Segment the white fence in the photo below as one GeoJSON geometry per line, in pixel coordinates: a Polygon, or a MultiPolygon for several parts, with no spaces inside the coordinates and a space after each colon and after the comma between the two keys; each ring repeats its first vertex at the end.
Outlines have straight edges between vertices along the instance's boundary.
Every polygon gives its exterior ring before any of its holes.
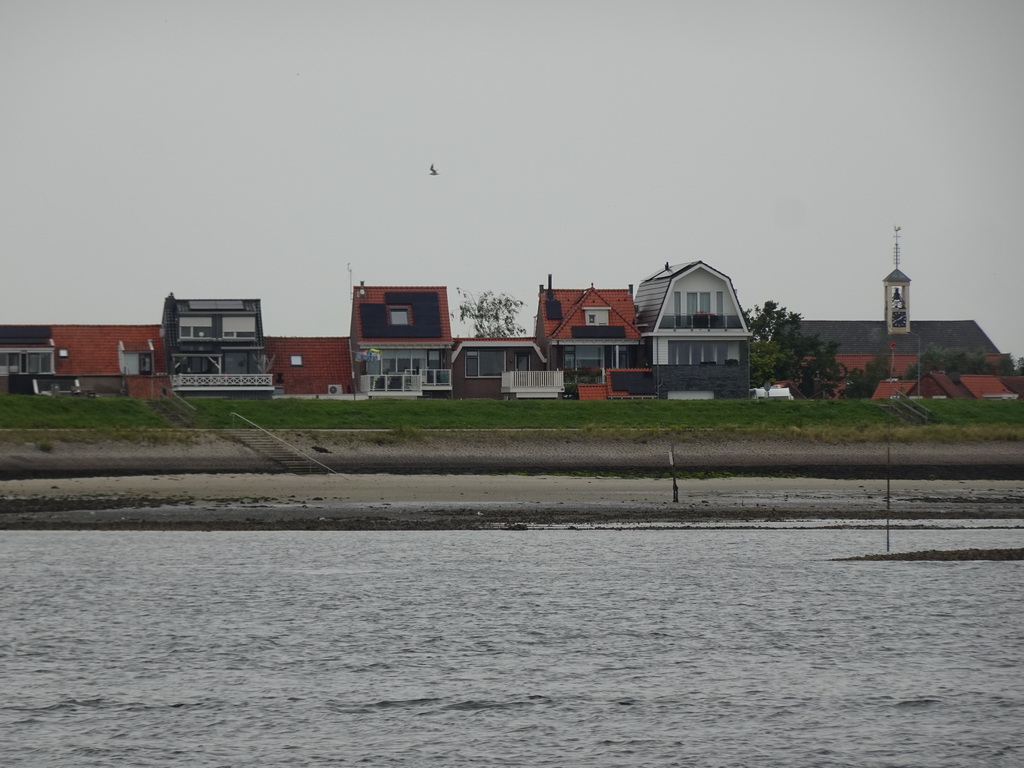
{"type": "Polygon", "coordinates": [[[269,374],[182,374],[172,376],[172,388],[176,389],[185,388],[249,388],[260,387],[273,388],[273,376],[269,374]]]}

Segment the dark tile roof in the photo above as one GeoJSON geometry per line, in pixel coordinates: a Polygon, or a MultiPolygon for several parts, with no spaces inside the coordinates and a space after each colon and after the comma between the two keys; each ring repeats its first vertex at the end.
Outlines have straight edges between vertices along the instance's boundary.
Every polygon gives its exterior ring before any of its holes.
{"type": "Polygon", "coordinates": [[[885,321],[802,320],[800,330],[805,335],[816,335],[826,342],[838,342],[842,354],[876,354],[880,352],[889,352],[891,343],[895,342],[897,354],[917,354],[919,344],[922,349],[930,345],[942,348],[953,348],[971,351],[981,350],[988,354],[1000,354],[998,349],[974,320],[911,321],[911,333],[888,334],[885,321]]]}
{"type": "Polygon", "coordinates": [[[352,327],[351,337],[353,344],[420,344],[434,342],[450,344],[452,340],[447,291],[445,286],[369,286],[361,285],[353,288],[352,327]],[[409,306],[411,310],[409,326],[389,326],[387,319],[387,305],[409,306]]]}

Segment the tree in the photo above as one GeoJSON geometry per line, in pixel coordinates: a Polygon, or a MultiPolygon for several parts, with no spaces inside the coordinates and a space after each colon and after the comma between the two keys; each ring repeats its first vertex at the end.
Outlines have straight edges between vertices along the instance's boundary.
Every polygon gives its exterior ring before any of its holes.
{"type": "Polygon", "coordinates": [[[891,376],[891,357],[888,353],[880,352],[865,366],[864,371],[858,368],[848,371],[846,378],[846,383],[841,395],[847,399],[871,398],[879,383],[891,376]]]}
{"type": "Polygon", "coordinates": [[[817,335],[809,336],[800,333],[801,315],[790,310],[769,299],[763,306],[755,306],[753,311],[745,314],[747,325],[752,333],[750,348],[751,384],[758,387],[765,381],[787,380],[794,382],[805,397],[834,396],[845,375],[845,368],[835,360],[839,345],[834,342],[824,343],[817,335]]]}
{"type": "MultiPolygon", "coordinates": [[[[933,371],[955,372],[962,374],[988,374],[998,372],[993,370],[993,366],[988,362],[985,352],[981,350],[972,351],[956,348],[942,348],[929,343],[922,351],[920,355],[920,371],[923,375],[933,371]]],[[[908,379],[917,379],[919,371],[918,362],[909,365],[904,375],[908,379]]]]}
{"type": "Polygon", "coordinates": [[[473,335],[478,338],[497,338],[524,335],[526,331],[518,322],[518,313],[524,305],[523,301],[504,293],[495,294],[491,291],[485,291],[478,295],[456,288],[457,293],[462,299],[459,308],[461,321],[471,320],[473,324],[473,335]]]}

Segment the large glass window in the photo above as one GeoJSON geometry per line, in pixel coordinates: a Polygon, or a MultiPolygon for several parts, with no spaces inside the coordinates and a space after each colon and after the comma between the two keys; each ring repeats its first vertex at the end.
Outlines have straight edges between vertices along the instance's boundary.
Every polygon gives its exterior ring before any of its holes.
{"type": "Polygon", "coordinates": [[[185,339],[200,338],[209,338],[213,336],[213,323],[211,317],[189,316],[182,316],[179,321],[180,337],[185,339]]]}
{"type": "Polygon", "coordinates": [[[390,325],[410,325],[409,309],[406,307],[389,307],[388,309],[390,325]]]}
{"type": "Polygon", "coordinates": [[[478,348],[480,349],[466,349],[466,377],[495,377],[500,376],[504,369],[504,349],[497,349],[478,348]]]}
{"type": "Polygon", "coordinates": [[[605,345],[565,345],[563,355],[563,365],[565,369],[582,368],[596,368],[603,369],[605,365],[605,345]]]}
{"type": "Polygon", "coordinates": [[[53,351],[39,352],[12,352],[0,353],[0,374],[48,374],[53,372],[53,351]]]}
{"type": "Polygon", "coordinates": [[[668,341],[668,365],[724,364],[728,354],[728,344],[724,342],[675,341],[668,341]]]}
{"type": "Polygon", "coordinates": [[[687,292],[686,296],[687,302],[687,314],[695,314],[699,312],[710,313],[711,309],[711,292],[687,292]]]}

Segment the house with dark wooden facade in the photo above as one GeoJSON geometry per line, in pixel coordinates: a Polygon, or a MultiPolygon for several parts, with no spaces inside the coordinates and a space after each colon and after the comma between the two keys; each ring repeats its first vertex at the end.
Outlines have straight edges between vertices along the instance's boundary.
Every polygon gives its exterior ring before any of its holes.
{"type": "Polygon", "coordinates": [[[166,369],[171,377],[172,391],[179,396],[251,399],[268,399],[274,395],[273,381],[265,351],[260,299],[178,299],[172,293],[165,299],[161,331],[164,344],[166,369]]]}

